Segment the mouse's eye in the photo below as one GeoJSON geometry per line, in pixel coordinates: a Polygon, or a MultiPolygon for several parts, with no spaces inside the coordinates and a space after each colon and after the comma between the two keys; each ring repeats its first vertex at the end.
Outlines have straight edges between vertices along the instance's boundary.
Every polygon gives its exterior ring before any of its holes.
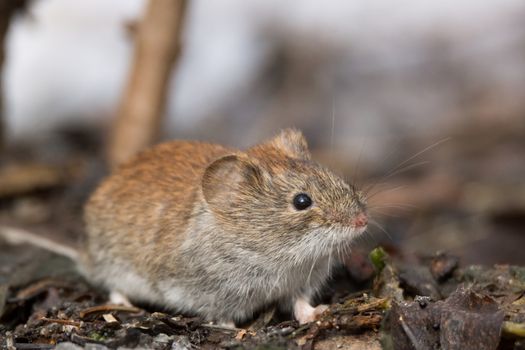
{"type": "Polygon", "coordinates": [[[304,210],[311,206],[312,204],[312,200],[307,194],[303,193],[299,193],[294,197],[293,202],[294,207],[298,210],[304,210]]]}

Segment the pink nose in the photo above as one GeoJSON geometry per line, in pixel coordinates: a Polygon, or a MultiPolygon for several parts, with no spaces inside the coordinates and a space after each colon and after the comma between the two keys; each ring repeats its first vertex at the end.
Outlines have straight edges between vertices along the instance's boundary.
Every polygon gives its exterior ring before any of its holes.
{"type": "Polygon", "coordinates": [[[363,227],[367,225],[368,221],[368,217],[365,213],[361,212],[360,213],[356,215],[352,222],[355,227],[363,227]]]}

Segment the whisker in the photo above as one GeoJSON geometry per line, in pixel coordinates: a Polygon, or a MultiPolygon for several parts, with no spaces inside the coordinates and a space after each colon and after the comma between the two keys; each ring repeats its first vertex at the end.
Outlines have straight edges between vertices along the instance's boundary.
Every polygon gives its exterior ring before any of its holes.
{"type": "Polygon", "coordinates": [[[373,204],[368,206],[368,209],[385,208],[408,209],[413,210],[419,208],[416,206],[411,204],[394,202],[387,202],[389,203],[373,204]]]}
{"type": "Polygon", "coordinates": [[[365,195],[369,195],[368,194],[374,187],[379,185],[380,184],[384,183],[384,181],[391,178],[392,177],[403,173],[414,168],[430,163],[429,161],[425,160],[426,161],[422,161],[412,164],[406,165],[384,176],[370,186],[365,189],[364,191],[365,195]]]}
{"type": "Polygon", "coordinates": [[[389,189],[379,190],[374,193],[371,194],[366,196],[367,201],[379,194],[382,194],[394,192],[400,189],[407,187],[407,185],[400,185],[389,189]]]}
{"type": "Polygon", "coordinates": [[[331,240],[329,254],[327,268],[327,275],[330,275],[331,263],[331,259],[333,247],[335,240],[335,236],[334,238],[333,231],[331,235],[331,240]]]}
{"type": "Polygon", "coordinates": [[[340,260],[341,258],[340,248],[341,244],[336,244],[335,248],[336,250],[336,256],[339,257],[340,260]]]}
{"type": "MultiPolygon", "coordinates": [[[[426,152],[451,139],[451,137],[446,137],[428,146],[407,159],[399,164],[391,170],[388,172],[393,172],[398,170],[401,167],[415,158],[426,152]]],[[[389,173],[386,174],[390,175],[389,173]]]]}
{"type": "Polygon", "coordinates": [[[311,268],[310,269],[306,284],[309,285],[310,283],[311,276],[316,262],[317,260],[317,258],[314,258],[312,264],[311,268]]]}
{"type": "Polygon", "coordinates": [[[366,141],[366,139],[364,139],[360,147],[357,160],[355,164],[356,164],[354,169],[353,172],[351,182],[354,182],[359,189],[361,187],[357,180],[359,175],[359,169],[362,157],[363,151],[366,141]]]}
{"type": "Polygon", "coordinates": [[[397,214],[398,215],[391,213],[387,212],[378,210],[373,210],[374,216],[385,216],[393,218],[401,218],[401,215],[397,214]]]}
{"type": "Polygon", "coordinates": [[[404,166],[391,173],[387,176],[383,178],[383,181],[390,178],[394,176],[402,173],[412,169],[416,167],[430,163],[430,161],[426,160],[424,161],[422,161],[404,166]]]}
{"type": "Polygon", "coordinates": [[[362,235],[361,241],[364,246],[375,246],[379,245],[379,243],[377,239],[374,235],[367,231],[366,234],[362,235]]]}
{"type": "Polygon", "coordinates": [[[388,233],[386,229],[376,221],[374,220],[370,220],[370,223],[379,229],[386,234],[387,238],[388,237],[392,242],[393,240],[392,236],[388,233]]]}
{"type": "Polygon", "coordinates": [[[334,149],[334,145],[335,125],[335,98],[336,97],[332,96],[332,104],[331,127],[331,132],[330,151],[331,155],[333,156],[334,149]]]}
{"type": "Polygon", "coordinates": [[[320,252],[324,252],[325,251],[326,243],[322,243],[324,244],[320,247],[319,247],[318,251],[313,260],[312,265],[309,272],[307,279],[307,285],[311,284],[310,283],[311,278],[315,265],[321,256],[320,252]]]}
{"type": "Polygon", "coordinates": [[[360,235],[355,238],[355,242],[359,244],[369,245],[371,242],[373,245],[377,245],[377,243],[378,243],[376,239],[373,235],[370,235],[368,231],[365,231],[364,233],[360,235]]]}
{"type": "Polygon", "coordinates": [[[395,217],[395,215],[399,216],[400,215],[406,215],[412,213],[413,213],[413,209],[409,208],[391,207],[384,207],[379,209],[385,209],[383,210],[379,210],[376,208],[370,209],[370,214],[371,212],[372,216],[376,216],[375,214],[391,216],[391,217],[395,217]]]}
{"type": "MultiPolygon", "coordinates": [[[[375,187],[377,183],[382,182],[387,179],[395,175],[399,174],[404,165],[426,152],[451,139],[451,137],[446,137],[426,147],[422,150],[411,156],[394,167],[387,172],[384,177],[381,178],[364,192],[366,193],[371,190],[375,187]]],[[[392,155],[395,152],[391,152],[392,155]]]]}

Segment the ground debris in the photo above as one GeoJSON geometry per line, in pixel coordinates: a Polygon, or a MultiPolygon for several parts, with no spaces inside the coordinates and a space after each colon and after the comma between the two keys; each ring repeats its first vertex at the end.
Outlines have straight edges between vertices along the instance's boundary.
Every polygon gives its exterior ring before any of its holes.
{"type": "Polygon", "coordinates": [[[495,300],[485,295],[479,294],[469,289],[460,288],[444,301],[431,302],[423,306],[417,302],[394,303],[389,318],[388,324],[390,329],[391,343],[394,349],[435,349],[439,348],[450,349],[495,349],[498,345],[505,313],[499,307],[495,300]]]}
{"type": "Polygon", "coordinates": [[[491,268],[474,266],[459,268],[451,257],[439,254],[412,268],[392,262],[387,256],[372,289],[365,292],[353,292],[338,300],[315,322],[300,326],[296,321],[279,319],[273,308],[262,314],[247,328],[235,328],[206,323],[201,318],[160,312],[146,308],[105,304],[108,296],[93,289],[80,279],[55,276],[38,279],[28,284],[8,288],[8,284],[2,284],[6,290],[4,312],[0,319],[0,347],[10,342],[17,348],[50,349],[58,344],[65,349],[111,349],[120,347],[147,349],[243,349],[327,349],[336,347],[343,349],[380,349],[379,339],[383,338],[383,347],[395,349],[420,349],[437,347],[454,349],[465,348],[494,349],[499,342],[500,349],[516,349],[524,341],[523,332],[525,321],[525,269],[517,267],[502,265],[491,268]],[[431,284],[436,293],[416,293],[424,290],[424,284],[431,284]],[[432,273],[432,263],[440,265],[438,270],[444,273],[432,273]],[[483,344],[474,343],[483,338],[483,344]]]}
{"type": "Polygon", "coordinates": [[[406,294],[428,296],[435,300],[441,299],[441,295],[436,281],[433,277],[428,267],[422,265],[420,266],[405,266],[400,269],[399,276],[402,288],[406,294]]]}
{"type": "Polygon", "coordinates": [[[399,275],[397,269],[393,266],[391,264],[387,264],[376,277],[374,281],[373,290],[374,294],[378,297],[401,301],[404,300],[403,291],[400,285],[399,275]]]}
{"type": "Polygon", "coordinates": [[[502,330],[504,335],[508,336],[513,337],[525,338],[525,323],[518,323],[506,321],[503,324],[503,328],[502,330]]]}
{"type": "Polygon", "coordinates": [[[67,288],[72,286],[62,280],[49,278],[45,278],[32,284],[18,291],[14,299],[11,299],[11,301],[18,301],[27,300],[36,297],[41,294],[46,293],[51,288],[67,288]]]}
{"type": "Polygon", "coordinates": [[[441,252],[435,255],[432,259],[430,263],[430,271],[435,280],[440,283],[445,281],[450,278],[459,265],[459,258],[455,256],[449,255],[441,252]]]}
{"type": "Polygon", "coordinates": [[[87,308],[79,312],[79,318],[83,319],[94,314],[101,314],[112,311],[118,312],[139,313],[143,310],[136,307],[129,306],[117,305],[105,304],[107,305],[100,305],[87,308]]]}
{"type": "MultiPolygon", "coordinates": [[[[300,327],[295,321],[272,322],[267,314],[262,314],[263,323],[258,329],[243,329],[226,327],[205,323],[200,318],[156,312],[151,313],[144,309],[104,304],[105,296],[99,295],[87,286],[58,279],[44,279],[10,292],[11,296],[6,302],[8,307],[14,307],[13,312],[25,310],[25,319],[18,319],[17,326],[10,326],[13,345],[19,348],[51,349],[57,344],[65,343],[59,347],[66,349],[91,348],[115,348],[119,347],[155,349],[236,348],[255,348],[263,345],[269,348],[305,348],[305,344],[313,347],[316,342],[329,339],[337,334],[360,334],[369,330],[378,330],[385,311],[388,307],[388,300],[374,297],[367,294],[352,295],[339,304],[333,304],[318,321],[300,327]],[[82,290],[82,294],[76,293],[78,289],[82,290]]],[[[8,340],[0,335],[0,344],[4,344],[8,340]]]]}
{"type": "Polygon", "coordinates": [[[47,322],[73,326],[79,328],[77,327],[81,327],[82,323],[71,320],[58,319],[54,319],[45,317],[42,317],[40,320],[47,322]]]}

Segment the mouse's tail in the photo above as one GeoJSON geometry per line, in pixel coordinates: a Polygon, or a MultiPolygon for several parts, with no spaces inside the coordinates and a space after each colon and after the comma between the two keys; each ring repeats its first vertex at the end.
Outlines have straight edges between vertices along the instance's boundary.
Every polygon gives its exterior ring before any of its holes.
{"type": "Polygon", "coordinates": [[[4,239],[8,243],[14,245],[27,244],[32,245],[57,254],[63,256],[67,257],[74,261],[79,261],[79,253],[75,248],[54,241],[36,234],[17,228],[2,226],[0,226],[0,237],[4,239]]]}

